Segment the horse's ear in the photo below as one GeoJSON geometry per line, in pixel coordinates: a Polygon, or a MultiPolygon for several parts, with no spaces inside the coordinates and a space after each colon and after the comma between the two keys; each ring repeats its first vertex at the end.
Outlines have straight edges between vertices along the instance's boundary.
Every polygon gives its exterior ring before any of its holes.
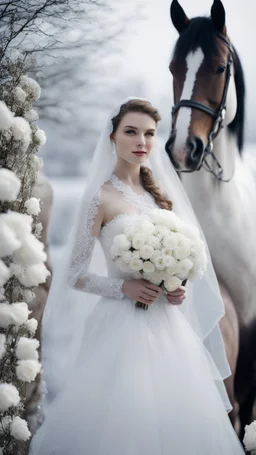
{"type": "Polygon", "coordinates": [[[211,19],[216,29],[223,34],[226,35],[226,27],[225,23],[226,21],[225,14],[225,10],[221,0],[214,0],[211,10],[211,19]]]}
{"type": "Polygon", "coordinates": [[[177,0],[173,0],[171,4],[170,11],[171,18],[174,26],[180,34],[187,26],[188,26],[190,21],[189,20],[184,11],[177,0]]]}

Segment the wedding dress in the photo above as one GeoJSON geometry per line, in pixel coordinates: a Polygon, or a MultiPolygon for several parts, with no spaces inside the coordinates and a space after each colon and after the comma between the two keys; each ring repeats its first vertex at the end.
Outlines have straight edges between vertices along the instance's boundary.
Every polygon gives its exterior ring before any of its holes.
{"type": "MultiPolygon", "coordinates": [[[[44,423],[32,440],[30,455],[222,455],[243,455],[244,451],[231,425],[218,388],[213,379],[215,366],[206,349],[183,315],[180,307],[169,304],[163,293],[146,312],[135,307],[135,302],[123,295],[121,287],[124,279],[133,278],[117,269],[110,256],[110,250],[114,236],[122,233],[125,227],[140,214],[157,207],[154,200],[149,193],[138,194],[129,186],[122,182],[113,174],[107,183],[112,189],[113,204],[122,205],[123,211],[102,227],[98,239],[104,251],[108,270],[108,277],[101,277],[85,271],[83,292],[98,294],[102,296],[85,322],[83,339],[80,351],[65,384],[49,406],[44,423]]],[[[78,251],[84,261],[84,271],[88,269],[96,239],[92,235],[93,224],[104,193],[104,185],[94,197],[90,208],[84,240],[86,247],[78,251]]]]}

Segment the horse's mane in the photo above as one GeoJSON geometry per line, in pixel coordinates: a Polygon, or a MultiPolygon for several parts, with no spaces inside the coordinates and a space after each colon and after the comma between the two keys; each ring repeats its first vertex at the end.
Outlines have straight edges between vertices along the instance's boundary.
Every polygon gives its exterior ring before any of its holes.
{"type": "MultiPolygon", "coordinates": [[[[174,51],[174,56],[175,58],[184,60],[191,51],[195,51],[200,46],[205,56],[206,64],[210,65],[212,56],[218,55],[218,48],[216,39],[218,32],[215,28],[210,18],[202,17],[196,17],[191,20],[188,27],[182,32],[176,44],[174,51]]],[[[233,121],[229,126],[230,133],[236,135],[238,147],[241,154],[244,140],[245,100],[245,86],[243,70],[239,56],[234,48],[233,59],[234,57],[235,83],[237,95],[237,110],[236,115],[233,121]]]]}

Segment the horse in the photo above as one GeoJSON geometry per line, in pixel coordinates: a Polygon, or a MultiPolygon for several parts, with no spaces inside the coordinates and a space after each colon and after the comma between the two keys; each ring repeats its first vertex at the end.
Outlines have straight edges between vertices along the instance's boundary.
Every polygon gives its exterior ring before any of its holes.
{"type": "Polygon", "coordinates": [[[210,17],[197,17],[189,19],[177,0],[171,2],[171,20],[179,35],[169,67],[173,77],[174,106],[172,110],[172,124],[170,134],[165,146],[165,150],[180,176],[206,237],[217,277],[219,281],[226,313],[220,324],[232,375],[225,383],[233,407],[232,424],[236,420],[237,406],[236,397],[239,401],[240,437],[242,437],[244,425],[251,422],[255,395],[256,376],[255,372],[256,360],[255,345],[253,341],[256,313],[255,297],[256,293],[256,244],[255,240],[256,212],[254,205],[256,194],[255,177],[247,165],[243,151],[245,106],[245,85],[243,71],[240,59],[227,33],[225,11],[221,0],[213,0],[210,17]],[[245,366],[248,372],[248,381],[241,380],[246,375],[245,366]],[[248,348],[254,351],[248,356],[248,348]]]}

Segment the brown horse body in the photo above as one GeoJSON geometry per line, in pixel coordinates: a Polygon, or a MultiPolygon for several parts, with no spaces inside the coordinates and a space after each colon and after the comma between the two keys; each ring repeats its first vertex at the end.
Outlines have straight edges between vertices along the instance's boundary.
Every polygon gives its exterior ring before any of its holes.
{"type": "Polygon", "coordinates": [[[189,20],[177,0],[173,0],[171,7],[171,19],[180,36],[176,44],[170,67],[173,76],[174,106],[172,114],[172,132],[166,144],[166,151],[178,172],[187,172],[181,178],[206,237],[223,298],[226,313],[220,323],[226,351],[232,374],[225,382],[229,397],[233,407],[230,417],[242,437],[244,425],[251,422],[253,405],[255,398],[255,376],[256,356],[255,351],[256,307],[255,303],[256,287],[256,269],[254,244],[256,216],[252,210],[256,194],[255,183],[241,156],[243,143],[244,119],[244,98],[245,92],[243,72],[239,58],[228,37],[225,22],[225,10],[220,0],[214,0],[209,18],[196,18],[189,20]],[[236,419],[238,411],[240,416],[240,431],[236,419]]]}

